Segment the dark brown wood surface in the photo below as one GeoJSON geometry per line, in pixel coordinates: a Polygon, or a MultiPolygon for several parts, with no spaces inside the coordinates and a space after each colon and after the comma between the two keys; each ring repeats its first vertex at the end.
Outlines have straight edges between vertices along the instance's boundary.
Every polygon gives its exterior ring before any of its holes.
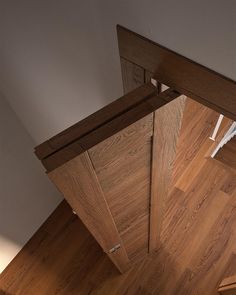
{"type": "Polygon", "coordinates": [[[222,147],[216,155],[215,158],[220,161],[223,162],[231,167],[231,168],[236,169],[236,158],[235,154],[236,146],[236,136],[233,137],[235,138],[233,138],[222,147]]]}
{"type": "MultiPolygon", "coordinates": [[[[232,84],[227,84],[226,79],[170,51],[123,28],[118,27],[118,36],[121,59],[122,74],[125,92],[130,91],[129,93],[54,137],[36,148],[36,153],[41,160],[50,178],[63,194],[104,250],[110,257],[121,272],[125,271],[129,266],[131,262],[135,262],[150,250],[155,250],[161,246],[160,237],[165,203],[169,188],[179,131],[183,114],[184,104],[179,92],[171,88],[159,93],[159,85],[163,82],[169,86],[174,85],[177,89],[189,94],[189,88],[194,91],[194,96],[210,102],[211,107],[222,108],[226,106],[233,96],[227,96],[226,103],[222,103],[216,93],[219,87],[213,88],[215,84],[225,87],[225,83],[234,91],[232,84]],[[156,88],[150,83],[142,84],[153,75],[158,79],[156,88]],[[199,84],[197,75],[205,78],[208,82],[209,88],[199,84]],[[197,76],[193,80],[191,74],[197,76]],[[117,251],[113,251],[115,247],[119,247],[117,251]]],[[[233,102],[230,111],[235,111],[233,102]]]]}
{"type": "MultiPolygon", "coordinates": [[[[65,198],[80,218],[121,272],[125,271],[129,266],[145,256],[149,252],[150,234],[150,206],[152,181],[151,174],[153,143],[153,111],[161,109],[156,136],[157,138],[163,134],[164,130],[170,132],[166,139],[170,140],[169,146],[175,146],[176,132],[179,125],[179,101],[174,99],[179,96],[179,92],[169,89],[156,95],[157,89],[153,86],[146,84],[147,88],[152,90],[153,95],[147,97],[139,103],[134,105],[125,112],[116,116],[74,142],[41,161],[48,170],[48,176],[63,194],[65,198]],[[119,249],[113,253],[109,252],[119,244],[119,249]],[[164,124],[164,118],[170,120],[168,124],[164,124]]],[[[165,173],[163,179],[158,178],[159,192],[167,194],[167,177],[169,181],[169,173],[165,173]],[[162,179],[166,180],[161,185],[162,179]]],[[[163,221],[159,216],[151,218],[153,234],[161,226],[155,224],[163,221]]],[[[174,160],[167,152],[165,159],[166,163],[156,175],[160,176],[162,171],[174,160]]],[[[167,149],[163,148],[168,144],[161,141],[156,151],[161,158],[167,149]]],[[[158,206],[161,206],[161,197],[158,196],[158,206]]]]}
{"type": "Polygon", "coordinates": [[[236,295],[236,275],[229,277],[227,277],[222,281],[218,290],[219,294],[224,295],[236,295]]]}
{"type": "Polygon", "coordinates": [[[236,175],[234,171],[223,163],[205,157],[203,149],[208,156],[209,145],[214,150],[214,142],[207,143],[219,115],[211,110],[205,111],[204,107],[193,101],[187,100],[177,151],[176,162],[174,166],[174,173],[173,186],[167,199],[166,208],[161,236],[162,246],[157,253],[151,255],[124,274],[120,274],[76,215],[72,214],[70,207],[63,201],[45,223],[0,276],[0,295],[23,295],[85,295],[124,294],[135,295],[139,294],[183,295],[216,295],[218,287],[223,278],[236,272],[236,265],[232,258],[232,253],[236,253],[236,214],[235,209],[236,203],[236,175]],[[185,192],[176,185],[182,177],[181,183],[185,182],[185,170],[194,171],[186,181],[185,192]],[[196,115],[194,121],[192,112],[196,115]]]}
{"type": "Polygon", "coordinates": [[[176,53],[160,45],[121,26],[117,26],[117,29],[120,57],[142,68],[146,71],[154,73],[154,77],[160,82],[167,85],[192,98],[235,120],[236,120],[236,82],[176,53]]]}
{"type": "MultiPolygon", "coordinates": [[[[181,94],[170,88],[163,92],[158,93],[159,88],[153,86],[150,82],[138,87],[147,78],[144,71],[131,63],[122,61],[122,70],[125,90],[130,92],[111,104],[80,122],[37,148],[36,151],[47,171],[49,177],[58,188],[92,234],[120,271],[123,272],[129,268],[131,264],[143,259],[149,251],[150,237],[150,200],[154,204],[151,194],[152,188],[152,177],[153,145],[153,112],[161,108],[158,124],[158,132],[154,135],[158,139],[169,126],[168,132],[169,146],[176,146],[172,141],[176,139],[176,131],[179,125],[179,109],[175,107],[179,104],[179,100],[171,104],[181,94]],[[54,150],[45,156],[44,152],[47,151],[48,143],[54,143],[54,150]],[[171,121],[164,125],[164,117],[171,121]],[[118,250],[112,250],[118,246],[118,250]]],[[[161,198],[167,193],[169,174],[165,170],[164,177],[155,180],[160,184],[158,191],[158,208],[162,207],[161,198]]],[[[156,210],[151,210],[152,236],[156,234],[156,229],[161,227],[162,219],[160,215],[156,219],[156,210]]],[[[165,159],[166,163],[155,175],[160,176],[162,171],[174,160],[167,152],[165,159]]],[[[162,158],[166,145],[161,141],[156,151],[162,158]]]]}
{"type": "MultiPolygon", "coordinates": [[[[220,281],[218,292],[222,295],[235,295],[236,293],[236,252],[235,252],[230,256],[229,261],[226,267],[226,271],[221,282],[220,281]]],[[[226,149],[225,154],[229,151],[227,150],[226,149]]],[[[235,150],[236,153],[236,147],[234,150],[235,150]]]]}
{"type": "Polygon", "coordinates": [[[161,246],[160,241],[161,227],[163,222],[164,210],[171,182],[173,166],[176,154],[176,148],[182,121],[185,103],[185,96],[180,96],[180,97],[169,103],[162,108],[154,112],[153,140],[152,149],[152,172],[151,189],[150,212],[150,226],[149,249],[151,251],[156,250],[161,246]]]}
{"type": "Polygon", "coordinates": [[[99,181],[90,158],[88,152],[85,152],[68,162],[48,174],[49,177],[52,181],[63,194],[68,202],[81,219],[88,229],[96,239],[105,252],[106,252],[120,271],[123,272],[129,267],[129,260],[122,240],[119,234],[99,181]],[[111,253],[111,249],[117,245],[120,245],[119,249],[113,253],[111,253]]]}
{"type": "Polygon", "coordinates": [[[135,89],[145,83],[145,70],[139,66],[136,65],[126,60],[121,58],[121,70],[122,74],[123,86],[124,92],[125,94],[135,89]]]}
{"type": "Polygon", "coordinates": [[[82,120],[58,134],[41,144],[35,148],[35,152],[37,156],[40,160],[45,158],[49,156],[64,147],[75,141],[104,124],[123,113],[142,101],[155,93],[155,88],[151,85],[143,85],[143,83],[137,85],[137,82],[136,85],[141,87],[133,87],[133,92],[123,96],[124,97],[119,98],[113,102],[82,120]]]}
{"type": "MultiPolygon", "coordinates": [[[[143,99],[139,103],[134,105],[121,114],[114,117],[109,121],[99,126],[87,134],[81,137],[72,143],[57,151],[46,158],[42,159],[42,163],[48,172],[53,170],[70,160],[81,153],[89,149],[137,121],[168,103],[178,97],[180,94],[173,89],[169,89],[163,92],[156,96],[156,88],[148,84],[145,84],[145,87],[149,89],[149,96],[142,96],[143,99]]],[[[130,92],[131,95],[125,95],[126,99],[132,98],[134,92],[130,92]]],[[[136,90],[133,91],[136,93],[136,90]]]]}
{"type": "MultiPolygon", "coordinates": [[[[151,150],[148,151],[151,153],[151,173],[149,177],[150,186],[149,203],[150,208],[147,216],[149,220],[148,239],[149,241],[148,246],[149,252],[157,250],[160,246],[160,234],[163,220],[164,208],[172,174],[173,163],[175,159],[176,150],[176,146],[181,125],[185,98],[181,96],[163,106],[158,110],[153,113],[153,133],[151,143],[151,150]]],[[[150,83],[153,76],[153,74],[144,70],[136,65],[121,58],[121,66],[124,90],[125,92],[133,90],[142,80],[144,78],[146,83],[150,83]]],[[[161,84],[156,80],[157,93],[161,94],[161,84]]]]}
{"type": "Polygon", "coordinates": [[[120,132],[110,137],[92,148],[88,151],[102,189],[127,253],[131,261],[134,262],[143,257],[148,253],[149,234],[149,208],[150,202],[151,168],[151,156],[153,128],[153,114],[151,114],[131,125],[120,132]]]}

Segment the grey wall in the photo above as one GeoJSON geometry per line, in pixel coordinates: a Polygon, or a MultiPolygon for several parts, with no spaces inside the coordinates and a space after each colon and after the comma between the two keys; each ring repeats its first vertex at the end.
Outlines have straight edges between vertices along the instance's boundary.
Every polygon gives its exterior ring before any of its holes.
{"type": "MultiPolygon", "coordinates": [[[[88,115],[122,94],[122,89],[115,26],[119,23],[151,39],[231,78],[236,79],[236,0],[200,0],[196,1],[186,0],[173,1],[167,0],[85,0],[79,0],[2,0],[0,7],[0,89],[26,129],[35,142],[39,143],[88,115]]],[[[5,214],[0,216],[0,234],[19,248],[58,202],[53,189],[45,179],[44,173],[40,169],[32,153],[33,142],[6,105],[2,103],[1,111],[7,126],[1,126],[3,137],[7,139],[7,146],[1,152],[2,161],[1,174],[14,170],[14,184],[10,185],[9,173],[6,181],[2,179],[0,200],[1,212],[5,214]],[[7,218],[13,213],[17,213],[11,221],[7,218]],[[16,145],[21,152],[16,153],[16,145]],[[8,111],[2,111],[2,107],[8,111]]]]}
{"type": "Polygon", "coordinates": [[[118,96],[122,94],[115,25],[119,23],[221,73],[234,79],[236,78],[236,0],[217,0],[199,1],[183,0],[176,1],[164,0],[119,0],[88,0],[84,1],[68,0],[44,0],[40,1],[30,0],[15,1],[11,0],[1,1],[0,18],[0,32],[1,36],[0,55],[0,87],[29,132],[38,143],[93,112],[118,96]]]}
{"type": "Polygon", "coordinates": [[[0,93],[0,158],[1,162],[0,169],[0,273],[27,241],[52,211],[61,199],[53,186],[44,175],[43,170],[32,153],[34,142],[0,93]]]}

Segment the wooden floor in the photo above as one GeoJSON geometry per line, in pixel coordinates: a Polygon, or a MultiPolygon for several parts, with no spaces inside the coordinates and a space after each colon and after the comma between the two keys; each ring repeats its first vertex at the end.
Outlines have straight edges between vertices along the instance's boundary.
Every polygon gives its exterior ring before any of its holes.
{"type": "Polygon", "coordinates": [[[230,166],[231,168],[236,169],[236,136],[234,136],[229,142],[220,149],[218,153],[217,153],[215,158],[220,161],[226,165],[230,166]]]}
{"type": "MultiPolygon", "coordinates": [[[[217,287],[226,273],[236,273],[235,255],[236,247],[236,172],[224,162],[212,159],[208,157],[215,143],[208,139],[214,127],[218,114],[188,99],[185,112],[174,172],[172,187],[166,202],[166,210],[161,239],[162,246],[157,253],[153,253],[126,273],[121,276],[77,217],[73,215],[68,205],[63,201],[46,222],[0,276],[0,294],[18,295],[93,294],[109,295],[118,294],[138,294],[142,295],[155,294],[165,295],[169,294],[178,295],[211,295],[216,294],[217,287]]],[[[226,120],[223,125],[223,130],[230,123],[226,120]]],[[[222,134],[222,129],[218,141],[222,134]]]]}

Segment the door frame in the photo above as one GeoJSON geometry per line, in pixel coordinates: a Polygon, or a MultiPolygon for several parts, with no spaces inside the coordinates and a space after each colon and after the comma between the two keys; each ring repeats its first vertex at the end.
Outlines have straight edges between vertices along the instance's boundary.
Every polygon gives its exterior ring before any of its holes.
{"type": "MultiPolygon", "coordinates": [[[[134,64],[138,68],[140,72],[144,71],[144,75],[151,73],[156,80],[197,101],[236,121],[236,82],[212,70],[189,59],[148,39],[117,24],[117,31],[120,59],[121,57],[121,67],[123,68],[124,60],[134,64]]],[[[137,70],[132,72],[132,66],[131,69],[126,69],[126,75],[123,75],[124,88],[133,83],[133,80],[137,80],[137,70]]]]}
{"type": "MultiPolygon", "coordinates": [[[[117,33],[120,59],[124,92],[130,91],[143,83],[149,83],[152,77],[157,83],[157,89],[161,92],[161,83],[169,87],[232,119],[236,122],[236,82],[220,74],[150,40],[117,24],[117,33]]],[[[161,245],[160,241],[161,229],[164,211],[165,201],[170,183],[172,172],[172,166],[176,152],[176,145],[184,109],[183,99],[178,98],[171,102],[166,109],[168,111],[163,115],[163,110],[154,112],[155,119],[153,141],[154,139],[154,145],[152,156],[152,174],[150,208],[150,222],[149,251],[158,250],[161,245]],[[173,131],[172,137],[168,135],[173,131]],[[157,127],[162,126],[160,131],[157,127]],[[168,115],[168,120],[164,119],[168,115]],[[175,115],[171,115],[174,111],[175,115]]]]}
{"type": "Polygon", "coordinates": [[[168,192],[176,150],[176,146],[184,110],[185,94],[231,118],[236,120],[236,107],[235,103],[236,91],[236,83],[188,59],[120,26],[117,26],[118,42],[120,53],[124,91],[129,93],[60,133],[35,148],[35,152],[47,171],[48,175],[64,194],[84,222],[113,261],[121,272],[126,270],[129,263],[118,234],[100,187],[97,181],[93,166],[86,154],[89,149],[153,112],[154,121],[152,137],[151,164],[149,243],[149,251],[157,250],[160,246],[160,237],[165,201],[168,192]],[[97,221],[102,224],[104,215],[111,217],[106,237],[102,230],[98,231],[94,225],[97,221]],[[77,204],[81,197],[77,193],[82,186],[81,196],[84,192],[84,205],[77,204]],[[78,177],[78,165],[84,177],[82,182],[78,177]],[[161,83],[170,86],[167,90],[161,91],[161,83]],[[158,82],[154,87],[150,82],[152,77],[158,82]],[[64,175],[69,180],[69,184],[65,182],[64,175]],[[111,245],[109,239],[114,234],[111,245]],[[98,205],[101,199],[102,210],[98,205]],[[90,193],[96,189],[97,194],[90,193]]]}

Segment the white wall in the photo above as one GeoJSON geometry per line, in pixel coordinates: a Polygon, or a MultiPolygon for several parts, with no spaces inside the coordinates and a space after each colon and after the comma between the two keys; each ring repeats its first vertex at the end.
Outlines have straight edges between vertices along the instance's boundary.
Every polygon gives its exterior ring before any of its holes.
{"type": "Polygon", "coordinates": [[[39,163],[32,152],[34,143],[32,139],[17,118],[15,114],[0,94],[0,159],[1,163],[0,168],[0,272],[2,271],[52,211],[61,199],[51,183],[48,180],[39,163]]]}
{"type": "Polygon", "coordinates": [[[0,55],[0,88],[3,92],[31,135],[38,143],[93,112],[118,96],[122,94],[115,25],[119,23],[227,76],[236,79],[236,0],[200,0],[196,1],[186,0],[173,1],[167,0],[96,0],[79,1],[75,0],[24,0],[20,1],[6,0],[1,2],[0,17],[0,32],[1,36],[0,55]]]}

